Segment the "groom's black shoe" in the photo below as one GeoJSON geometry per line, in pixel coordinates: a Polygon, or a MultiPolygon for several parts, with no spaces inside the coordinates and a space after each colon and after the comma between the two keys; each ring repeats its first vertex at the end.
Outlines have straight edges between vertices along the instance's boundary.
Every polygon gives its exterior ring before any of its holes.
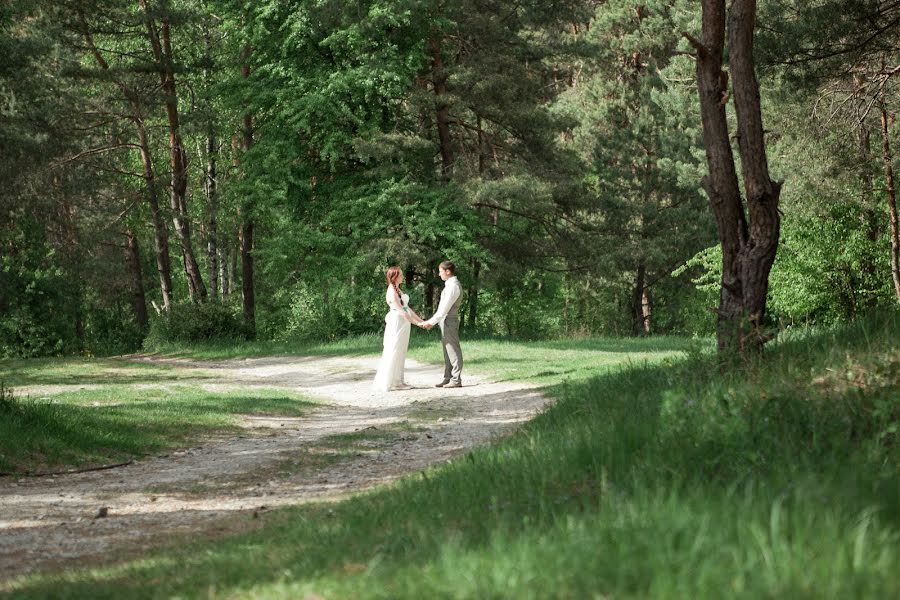
{"type": "Polygon", "coordinates": [[[435,384],[435,387],[440,388],[447,386],[451,382],[447,381],[444,381],[438,384],[435,384]]]}

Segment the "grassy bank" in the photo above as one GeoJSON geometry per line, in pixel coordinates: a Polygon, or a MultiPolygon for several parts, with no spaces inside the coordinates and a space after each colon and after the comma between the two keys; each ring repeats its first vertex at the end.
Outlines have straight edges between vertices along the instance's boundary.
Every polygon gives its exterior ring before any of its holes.
{"type": "Polygon", "coordinates": [[[853,325],[787,338],[769,349],[767,358],[721,373],[708,355],[679,360],[661,354],[648,361],[639,353],[622,352],[623,368],[577,363],[564,343],[550,360],[529,345],[501,347],[492,358],[476,352],[474,343],[466,346],[470,360],[493,372],[541,377],[558,403],[511,438],[392,486],[336,504],[272,511],[258,531],[237,537],[155,552],[140,561],[58,575],[34,576],[9,584],[7,591],[21,597],[128,597],[331,598],[569,598],[598,597],[639,598],[732,597],[883,598],[900,596],[896,567],[900,560],[900,471],[896,431],[900,410],[900,352],[895,348],[900,319],[890,314],[853,325]]]}

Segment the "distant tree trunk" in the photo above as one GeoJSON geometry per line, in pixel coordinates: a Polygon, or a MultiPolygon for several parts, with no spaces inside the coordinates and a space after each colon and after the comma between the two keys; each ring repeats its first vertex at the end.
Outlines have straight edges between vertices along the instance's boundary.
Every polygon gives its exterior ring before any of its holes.
{"type": "Polygon", "coordinates": [[[646,285],[646,268],[645,261],[640,260],[635,276],[635,282],[632,292],[631,306],[632,326],[632,331],[633,335],[638,335],[650,333],[649,306],[649,297],[646,285]]]}
{"type": "Polygon", "coordinates": [[[428,280],[425,286],[423,304],[427,312],[433,313],[434,311],[435,285],[433,281],[428,280]]]}
{"type": "Polygon", "coordinates": [[[650,288],[645,285],[642,297],[642,309],[644,329],[644,333],[649,334],[651,333],[652,303],[650,295],[650,288]]]}
{"type": "Polygon", "coordinates": [[[210,293],[214,297],[218,295],[219,252],[218,247],[217,215],[218,211],[218,200],[216,156],[217,152],[215,133],[212,123],[209,123],[206,144],[207,156],[206,183],[205,188],[207,203],[207,264],[209,276],[210,293]]]}
{"type": "Polygon", "coordinates": [[[135,120],[139,136],[139,145],[148,203],[151,210],[151,217],[154,228],[154,250],[160,282],[164,310],[169,313],[172,303],[172,290],[171,269],[168,244],[168,229],[164,218],[160,210],[150,147],[145,125],[142,118],[138,116],[135,120]]]}
{"type": "Polygon", "coordinates": [[[449,106],[445,98],[447,77],[445,73],[441,51],[442,34],[435,28],[429,41],[432,61],[432,84],[435,97],[435,111],[437,124],[439,147],[442,160],[442,178],[449,179],[452,174],[454,162],[454,157],[451,145],[449,122],[449,106]]]}
{"type": "MultiPolygon", "coordinates": [[[[865,168],[861,174],[863,209],[861,217],[862,223],[865,228],[870,241],[876,241],[880,236],[880,228],[873,196],[874,185],[872,172],[865,168]]],[[[871,142],[869,129],[863,121],[856,129],[858,150],[863,164],[868,164],[872,156],[871,142]]],[[[854,86],[858,91],[865,88],[865,80],[861,74],[854,73],[854,86]]],[[[874,265],[869,264],[865,265],[867,271],[871,270],[874,265]]]]}
{"type": "MultiPolygon", "coordinates": [[[[254,223],[245,203],[244,208],[241,212],[242,221],[241,226],[240,240],[242,275],[242,289],[243,311],[244,320],[250,331],[252,336],[255,336],[255,297],[253,261],[253,243],[254,223]]],[[[243,119],[243,128],[242,147],[245,154],[251,148],[253,141],[252,118],[251,113],[245,113],[243,119]]],[[[243,49],[243,61],[241,67],[241,74],[244,79],[249,78],[250,70],[249,60],[252,47],[248,44],[243,49]]]]}
{"type": "Polygon", "coordinates": [[[175,230],[181,246],[184,267],[187,278],[189,293],[194,301],[204,301],[207,296],[207,291],[202,279],[202,275],[193,250],[187,200],[187,158],[180,132],[180,128],[176,85],[167,2],[163,2],[162,11],[161,26],[158,30],[154,19],[151,15],[145,0],[138,1],[145,13],[147,32],[159,73],[161,85],[164,94],[166,111],[169,127],[169,142],[171,161],[171,177],[170,202],[175,230]]]}
{"type": "Polygon", "coordinates": [[[148,317],[144,283],[143,279],[138,242],[134,231],[130,228],[126,228],[124,233],[127,241],[125,250],[126,260],[131,278],[131,286],[132,306],[136,321],[142,330],[146,329],[148,322],[148,317]]]}
{"type": "Polygon", "coordinates": [[[231,264],[230,253],[231,244],[228,243],[229,238],[225,237],[218,246],[218,254],[219,274],[221,294],[223,297],[231,295],[231,275],[235,270],[229,267],[231,264]]]}
{"type": "Polygon", "coordinates": [[[702,0],[702,41],[687,36],[697,51],[697,75],[703,133],[709,174],[700,181],[709,198],[716,222],[723,255],[721,288],[717,324],[717,344],[720,352],[736,351],[740,352],[759,351],[769,338],[763,330],[768,286],[768,277],[777,252],[780,226],[778,207],[781,184],[769,179],[760,106],[759,90],[753,63],[753,37],[756,7],[755,0],[733,0],[729,21],[729,64],[733,85],[742,171],[749,215],[749,224],[738,182],[725,111],[728,75],[722,68],[724,49],[726,13],[724,0],[702,0]]]}
{"type": "Polygon", "coordinates": [[[469,289],[468,308],[468,326],[471,330],[475,329],[477,323],[480,270],[481,265],[477,259],[472,259],[472,284],[469,289]]]}
{"type": "Polygon", "coordinates": [[[881,109],[881,128],[883,147],[884,170],[887,187],[887,195],[890,219],[891,257],[891,269],[895,292],[898,302],[900,302],[900,234],[898,234],[898,215],[895,192],[894,175],[892,165],[893,159],[889,137],[889,116],[882,98],[881,109]]]}
{"type": "MultiPolygon", "coordinates": [[[[210,294],[214,297],[218,296],[219,286],[219,257],[217,223],[218,203],[217,158],[218,150],[214,120],[210,115],[207,122],[206,151],[207,166],[206,170],[205,189],[207,204],[207,265],[209,277],[209,286],[210,294]]],[[[212,44],[210,31],[208,25],[204,27],[204,44],[207,64],[212,62],[212,44]]],[[[209,68],[205,66],[203,75],[207,85],[211,85],[209,68]]]]}

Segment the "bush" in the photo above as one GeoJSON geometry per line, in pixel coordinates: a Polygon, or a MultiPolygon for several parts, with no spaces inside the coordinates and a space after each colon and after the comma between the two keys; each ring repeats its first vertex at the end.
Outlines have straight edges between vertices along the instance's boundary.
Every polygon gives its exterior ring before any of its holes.
{"type": "Polygon", "coordinates": [[[245,340],[252,337],[252,331],[244,323],[239,308],[228,303],[208,302],[203,304],[187,303],[173,305],[169,313],[158,316],[151,321],[149,332],[144,342],[144,348],[152,349],[170,342],[195,342],[215,340],[221,341],[236,340],[245,340]]]}

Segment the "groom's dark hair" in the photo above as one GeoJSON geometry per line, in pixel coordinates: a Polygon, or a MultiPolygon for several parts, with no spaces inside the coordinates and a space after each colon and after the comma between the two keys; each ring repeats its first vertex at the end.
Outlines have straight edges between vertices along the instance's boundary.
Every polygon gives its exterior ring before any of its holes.
{"type": "Polygon", "coordinates": [[[452,261],[446,260],[440,263],[440,268],[444,269],[454,275],[456,274],[456,266],[452,261]]]}

